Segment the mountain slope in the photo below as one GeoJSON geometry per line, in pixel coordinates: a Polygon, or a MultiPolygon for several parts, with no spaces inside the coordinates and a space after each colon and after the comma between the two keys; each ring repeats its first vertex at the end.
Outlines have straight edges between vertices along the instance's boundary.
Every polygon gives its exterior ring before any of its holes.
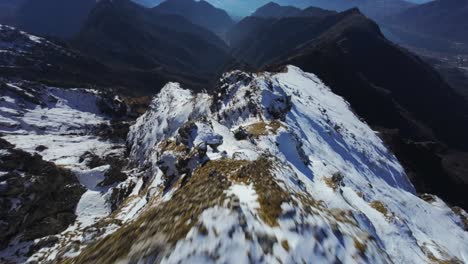
{"type": "Polygon", "coordinates": [[[33,81],[63,87],[92,87],[106,90],[118,88],[128,93],[137,94],[143,94],[152,93],[155,88],[166,83],[169,79],[162,75],[157,75],[153,73],[147,73],[131,69],[117,69],[112,66],[106,65],[96,59],[86,55],[71,47],[67,44],[32,35],[9,26],[0,25],[0,66],[0,72],[2,77],[7,78],[33,81]]]}
{"type": "Polygon", "coordinates": [[[461,261],[466,253],[467,237],[461,218],[435,196],[429,203],[417,197],[401,166],[375,133],[351,111],[346,101],[335,95],[315,76],[290,65],[280,73],[263,73],[253,74],[236,71],[224,75],[218,95],[195,94],[174,83],[168,84],[154,100],[148,112],[140,118],[131,129],[128,140],[131,150],[131,158],[141,166],[147,174],[152,197],[147,205],[132,222],[99,241],[91,244],[68,263],[87,263],[91,261],[132,263],[141,262],[170,263],[194,261],[236,263],[242,262],[269,263],[273,262],[294,263],[313,259],[324,262],[395,263],[423,263],[433,261],[461,261]]]}
{"type": "MultiPolygon", "coordinates": [[[[448,145],[452,148],[466,150],[468,143],[464,134],[468,133],[467,106],[461,97],[452,90],[432,68],[415,56],[387,41],[382,35],[377,25],[366,18],[356,10],[351,10],[319,20],[308,18],[287,18],[264,23],[251,23],[257,30],[234,47],[234,54],[247,62],[260,68],[269,65],[279,65],[292,64],[315,73],[338,94],[343,96],[348,100],[359,115],[376,128],[397,129],[400,138],[411,141],[437,141],[448,145]]],[[[435,170],[431,173],[419,173],[411,176],[429,184],[416,186],[422,190],[434,192],[455,203],[466,206],[463,196],[463,190],[467,183],[461,184],[457,178],[447,176],[447,172],[437,174],[435,170]]],[[[404,155],[406,159],[415,159],[414,163],[419,163],[417,171],[426,171],[424,162],[416,161],[420,155],[404,155]]],[[[425,150],[437,160],[438,155],[445,155],[434,148],[425,150]]],[[[439,160],[440,171],[453,169],[443,167],[439,160]]],[[[241,25],[248,29],[250,25],[241,25]]]]}
{"type": "Polygon", "coordinates": [[[415,41],[419,46],[426,47],[432,43],[437,47],[437,43],[446,43],[440,45],[445,46],[445,50],[456,49],[460,42],[465,44],[465,51],[468,44],[468,37],[465,30],[468,26],[468,1],[464,0],[437,0],[411,8],[405,11],[388,18],[384,21],[386,26],[401,38],[413,44],[415,41]]]}
{"type": "Polygon", "coordinates": [[[98,62],[87,57],[74,50],[70,49],[61,43],[54,42],[47,39],[26,33],[10,26],[0,25],[0,48],[2,51],[0,54],[0,72],[2,77],[6,77],[30,80],[40,80],[51,83],[61,83],[66,85],[83,84],[102,84],[109,80],[106,76],[109,70],[103,65],[98,62]]]}
{"type": "Polygon", "coordinates": [[[70,0],[66,1],[58,0],[28,0],[23,3],[18,13],[18,27],[29,32],[40,35],[47,35],[66,38],[71,37],[78,33],[87,17],[90,12],[96,4],[96,0],[70,0]]]}
{"type": "Polygon", "coordinates": [[[210,30],[220,36],[224,36],[228,29],[234,25],[234,22],[228,14],[223,10],[215,7],[206,1],[184,0],[167,0],[152,9],[158,13],[173,14],[182,16],[191,22],[195,24],[210,30]]]}
{"type": "MultiPolygon", "coordinates": [[[[461,109],[466,106],[441,79],[435,71],[414,56],[390,43],[381,34],[376,24],[366,18],[356,10],[352,10],[322,19],[304,18],[288,18],[262,23],[262,27],[258,28],[258,23],[253,22],[251,28],[256,28],[255,33],[250,34],[234,48],[234,54],[255,66],[260,67],[270,64],[280,64],[290,62],[315,72],[327,82],[331,82],[332,86],[338,93],[346,95],[358,112],[361,104],[354,100],[351,93],[355,93],[359,88],[349,88],[355,81],[368,82],[368,87],[374,91],[380,90],[385,99],[385,90],[402,106],[428,126],[442,139],[461,147],[466,146],[461,133],[456,136],[457,132],[443,135],[447,127],[454,126],[463,126],[465,122],[460,121],[465,119],[461,109]],[[433,113],[427,116],[423,115],[431,110],[415,104],[416,101],[409,98],[412,93],[416,99],[420,94],[425,94],[426,105],[432,105],[433,113]],[[345,76],[333,77],[338,71],[355,76],[345,82],[345,76]],[[394,78],[387,73],[389,67],[399,78],[394,78]],[[437,105],[445,105],[442,112],[437,105]],[[458,120],[461,122],[451,122],[445,119],[458,120]],[[278,42],[280,38],[288,41],[278,42]]],[[[375,118],[361,114],[367,117],[370,122],[393,122],[391,118],[382,118],[382,114],[376,114],[375,118]]],[[[249,24],[241,26],[249,28],[249,24]]],[[[420,130],[419,136],[423,135],[420,130]]]]}
{"type": "Polygon", "coordinates": [[[216,35],[198,26],[192,24],[180,16],[172,15],[157,14],[126,0],[117,0],[115,1],[101,1],[91,14],[82,30],[73,42],[74,46],[86,54],[91,54],[111,67],[115,67],[119,69],[130,69],[154,76],[161,76],[167,80],[179,81],[197,89],[207,88],[209,82],[222,69],[226,62],[231,60],[227,53],[227,47],[216,35]]]}
{"type": "MultiPolygon", "coordinates": [[[[74,235],[89,230],[90,226],[111,213],[120,202],[125,190],[127,175],[121,172],[125,157],[124,139],[126,135],[126,117],[132,110],[126,107],[122,97],[89,89],[76,89],[52,87],[18,79],[6,79],[3,75],[0,81],[0,205],[2,209],[0,215],[0,227],[2,231],[0,247],[0,263],[24,263],[34,253],[43,248],[64,246],[61,250],[78,237],[74,235]]],[[[35,256],[30,261],[45,262],[44,258],[35,256]]]]}
{"type": "Polygon", "coordinates": [[[283,1],[279,1],[280,4],[284,4],[297,6],[303,8],[310,6],[318,7],[329,10],[340,11],[344,11],[353,8],[357,8],[367,16],[375,20],[379,21],[391,15],[397,14],[415,5],[409,2],[402,0],[352,0],[308,0],[304,1],[300,0],[285,0],[283,1]]]}

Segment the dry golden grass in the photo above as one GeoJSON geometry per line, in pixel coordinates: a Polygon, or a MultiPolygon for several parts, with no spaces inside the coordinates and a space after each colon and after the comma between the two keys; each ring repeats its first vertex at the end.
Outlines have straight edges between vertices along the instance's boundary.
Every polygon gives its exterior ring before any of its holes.
{"type": "Polygon", "coordinates": [[[186,146],[183,144],[175,144],[177,143],[173,140],[166,139],[159,144],[159,148],[160,148],[162,152],[170,151],[182,153],[187,152],[188,150],[187,146],[186,146]]]}
{"type": "Polygon", "coordinates": [[[376,200],[371,202],[370,205],[372,207],[376,210],[383,214],[383,215],[387,217],[389,212],[388,211],[388,210],[382,202],[376,200]]]}
{"type": "Polygon", "coordinates": [[[367,246],[356,238],[352,239],[354,240],[354,245],[357,250],[361,256],[364,256],[366,251],[367,246]]]}
{"type": "Polygon", "coordinates": [[[290,201],[289,194],[278,185],[271,174],[272,162],[266,158],[263,157],[255,161],[248,163],[238,170],[236,174],[232,175],[231,179],[237,182],[242,182],[248,184],[253,183],[257,194],[260,207],[258,211],[260,218],[267,224],[271,226],[277,226],[277,220],[282,213],[281,205],[285,202],[290,201]]]}
{"type": "Polygon", "coordinates": [[[263,122],[258,122],[250,125],[246,127],[246,129],[252,136],[257,138],[261,136],[265,136],[269,134],[270,133],[276,134],[278,130],[282,125],[279,121],[275,120],[272,121],[268,123],[261,121],[263,122]]]}
{"type": "Polygon", "coordinates": [[[281,243],[282,247],[287,251],[291,250],[290,249],[290,248],[289,244],[287,240],[282,240],[281,243]]]}
{"type": "Polygon", "coordinates": [[[333,180],[331,177],[326,177],[324,178],[323,178],[325,183],[326,183],[327,186],[331,188],[335,191],[337,190],[338,186],[333,180]]]}

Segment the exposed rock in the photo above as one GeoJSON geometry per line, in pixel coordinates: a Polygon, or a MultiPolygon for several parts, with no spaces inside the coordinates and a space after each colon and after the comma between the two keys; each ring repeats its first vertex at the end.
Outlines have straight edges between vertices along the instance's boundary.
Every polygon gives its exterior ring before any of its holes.
{"type": "Polygon", "coordinates": [[[0,138],[0,149],[6,153],[0,156],[0,171],[6,173],[0,177],[0,185],[7,188],[0,188],[0,247],[5,247],[13,237],[21,235],[21,240],[30,240],[61,232],[75,220],[74,210],[84,190],[76,178],[71,172],[52,163],[44,161],[41,156],[36,154],[32,155],[21,150],[13,148],[11,144],[0,138]]]}
{"type": "Polygon", "coordinates": [[[111,154],[104,157],[100,157],[94,153],[87,151],[80,157],[79,162],[81,163],[85,162],[86,166],[92,169],[105,165],[110,165],[110,169],[105,173],[105,180],[100,183],[99,182],[99,186],[107,186],[111,185],[115,183],[122,182],[127,179],[127,175],[124,173],[122,171],[126,163],[125,157],[120,156],[111,154]]]}
{"type": "Polygon", "coordinates": [[[41,152],[49,148],[43,145],[40,145],[36,147],[35,150],[39,152],[41,152]]]}
{"type": "Polygon", "coordinates": [[[29,255],[45,247],[51,247],[58,243],[59,241],[58,237],[56,236],[50,236],[43,238],[33,244],[30,248],[30,250],[29,255]]]}
{"type": "Polygon", "coordinates": [[[205,141],[206,145],[210,146],[214,151],[217,151],[217,148],[221,145],[223,144],[223,137],[220,135],[212,135],[208,137],[207,137],[205,141]]]}
{"type": "Polygon", "coordinates": [[[248,131],[241,126],[239,128],[233,131],[234,135],[234,136],[236,139],[237,140],[243,140],[247,139],[250,135],[250,133],[248,133],[248,131]]]}
{"type": "Polygon", "coordinates": [[[188,121],[190,122],[187,122],[179,128],[177,137],[176,138],[176,142],[177,144],[181,143],[188,146],[192,143],[194,134],[198,128],[195,122],[194,122],[188,121]]]}

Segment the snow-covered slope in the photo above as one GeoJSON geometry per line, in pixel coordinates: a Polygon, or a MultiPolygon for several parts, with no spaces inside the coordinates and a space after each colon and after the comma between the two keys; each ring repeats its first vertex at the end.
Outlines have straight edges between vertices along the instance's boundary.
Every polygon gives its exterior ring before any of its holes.
{"type": "Polygon", "coordinates": [[[16,235],[9,241],[2,241],[2,246],[9,243],[8,247],[0,249],[0,263],[6,260],[21,263],[30,260],[54,258],[57,253],[71,254],[76,250],[74,244],[84,239],[84,232],[90,237],[101,235],[104,229],[99,231],[91,229],[99,222],[110,215],[128,190],[135,185],[136,179],[121,172],[126,162],[125,155],[125,139],[119,139],[116,135],[115,123],[111,117],[113,109],[119,106],[119,98],[108,98],[95,90],[62,88],[51,87],[27,81],[0,79],[0,137],[15,146],[0,146],[0,203],[5,210],[0,215],[0,228],[16,235]],[[51,236],[43,237],[39,234],[26,236],[31,218],[37,219],[36,225],[44,222],[52,224],[41,227],[51,236]],[[76,201],[72,201],[76,193],[58,193],[54,191],[69,188],[74,179],[81,185],[83,190],[76,201]],[[15,220],[26,222],[25,227],[18,228],[18,233],[13,232],[11,227],[5,225],[5,220],[15,220]],[[53,180],[55,170],[60,172],[65,169],[74,176],[61,172],[72,180],[53,180]],[[56,212],[64,202],[73,213],[65,219],[64,212],[56,212]],[[58,168],[43,172],[40,163],[50,162],[52,168],[58,168]],[[18,189],[18,181],[25,185],[23,190],[13,194],[13,189],[18,189]],[[36,201],[34,192],[46,198],[36,201]],[[47,188],[45,182],[51,182],[56,185],[47,188]],[[43,203],[47,199],[57,204],[43,203]],[[28,157],[25,152],[30,153],[33,158],[28,157]],[[27,199],[28,192],[34,194],[27,199]],[[48,248],[36,254],[43,247],[48,248]],[[10,155],[17,152],[21,153],[14,156],[10,155]],[[55,227],[59,221],[60,229],[55,227]],[[12,158],[14,163],[8,163],[12,158]],[[16,216],[15,212],[22,212],[16,216]]]}
{"type": "Polygon", "coordinates": [[[468,249],[467,216],[465,212],[452,209],[435,196],[425,195],[423,200],[417,196],[402,167],[375,132],[354,114],[345,100],[334,94],[314,75],[289,65],[283,72],[250,74],[237,71],[225,74],[218,92],[215,96],[193,93],[173,83],[166,85],[155,99],[147,113],[140,117],[129,133],[130,157],[142,172],[137,195],[133,196],[132,202],[144,193],[147,200],[134,208],[131,221],[102,240],[89,243],[77,257],[68,260],[73,263],[103,262],[108,263],[312,263],[421,263],[468,262],[468,249]]]}
{"type": "Polygon", "coordinates": [[[55,55],[60,54],[71,58],[74,55],[67,52],[67,51],[47,40],[43,38],[21,31],[9,26],[0,24],[0,67],[15,68],[27,64],[31,64],[28,66],[34,66],[39,67],[42,62],[34,59],[46,55],[52,51],[55,55]]]}

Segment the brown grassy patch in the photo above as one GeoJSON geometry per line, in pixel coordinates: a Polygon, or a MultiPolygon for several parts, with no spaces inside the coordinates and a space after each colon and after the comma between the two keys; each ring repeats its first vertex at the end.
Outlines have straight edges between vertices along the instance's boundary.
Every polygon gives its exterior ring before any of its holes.
{"type": "Polygon", "coordinates": [[[339,172],[335,172],[332,177],[328,178],[324,178],[325,183],[331,188],[335,191],[342,185],[343,178],[344,178],[342,174],[339,172]]]}
{"type": "Polygon", "coordinates": [[[177,144],[174,140],[166,139],[159,144],[159,148],[160,148],[162,152],[171,151],[180,153],[184,153],[188,151],[188,147],[183,144],[177,144]]]}
{"type": "Polygon", "coordinates": [[[354,242],[354,245],[357,250],[361,256],[364,256],[366,251],[367,246],[356,238],[353,238],[354,242]]]}
{"type": "Polygon", "coordinates": [[[289,244],[287,240],[282,240],[281,243],[282,247],[287,251],[289,252],[290,248],[289,244]]]}
{"type": "Polygon", "coordinates": [[[338,187],[331,177],[327,177],[323,178],[325,183],[326,183],[327,186],[331,188],[335,191],[336,191],[338,187]]]}
{"type": "Polygon", "coordinates": [[[257,194],[260,207],[258,211],[260,218],[266,223],[271,226],[278,226],[277,220],[282,213],[281,205],[285,202],[290,201],[289,194],[280,187],[275,181],[271,171],[272,165],[271,161],[263,157],[255,161],[247,164],[240,169],[231,177],[234,181],[241,182],[248,184],[253,183],[257,194]]]}
{"type": "Polygon", "coordinates": [[[370,205],[372,207],[376,210],[381,213],[385,216],[388,217],[389,215],[388,209],[385,206],[381,201],[376,200],[371,202],[370,205]]]}
{"type": "Polygon", "coordinates": [[[246,127],[246,130],[253,136],[257,138],[261,136],[265,136],[269,134],[270,133],[276,134],[278,130],[282,125],[279,121],[275,120],[272,121],[268,123],[261,121],[263,122],[258,122],[250,125],[246,127]]]}

